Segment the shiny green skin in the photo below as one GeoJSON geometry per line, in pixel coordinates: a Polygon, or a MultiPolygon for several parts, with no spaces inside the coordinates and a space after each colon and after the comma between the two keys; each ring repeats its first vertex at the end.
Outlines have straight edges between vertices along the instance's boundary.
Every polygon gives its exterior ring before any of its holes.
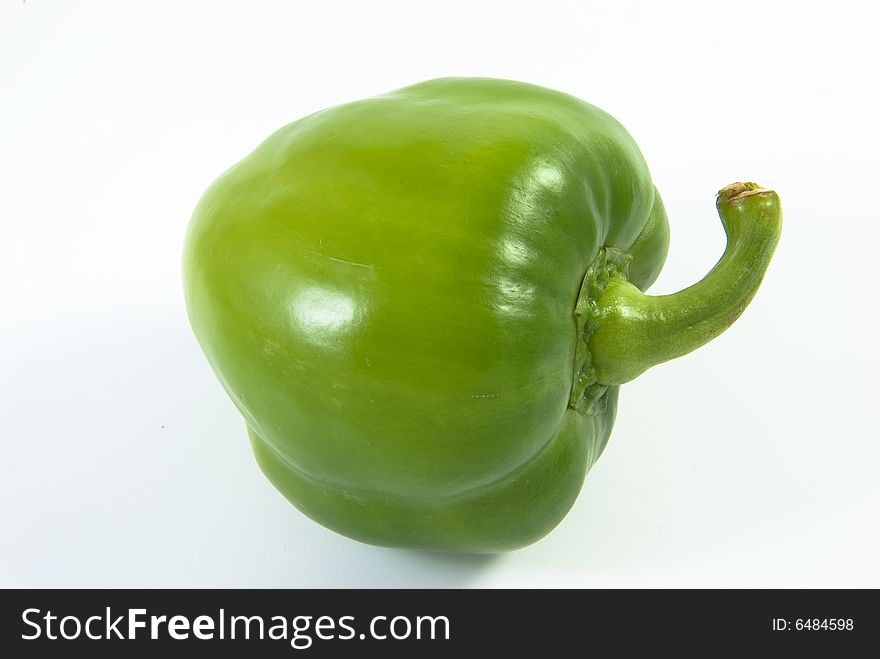
{"type": "Polygon", "coordinates": [[[614,419],[618,387],[610,387],[604,412],[586,416],[569,407],[577,333],[573,312],[586,271],[604,245],[630,253],[629,280],[643,290],[657,277],[669,246],[666,218],[640,151],[625,130],[610,115],[569,95],[522,83],[488,79],[439,79],[313,114],[280,129],[212,185],[198,204],[187,237],[184,261],[186,299],[193,329],[219,379],[246,420],[257,461],[272,483],[309,517],[345,535],[373,544],[477,552],[507,551],[536,541],[556,526],[573,504],[587,471],[605,447],[614,419]]]}

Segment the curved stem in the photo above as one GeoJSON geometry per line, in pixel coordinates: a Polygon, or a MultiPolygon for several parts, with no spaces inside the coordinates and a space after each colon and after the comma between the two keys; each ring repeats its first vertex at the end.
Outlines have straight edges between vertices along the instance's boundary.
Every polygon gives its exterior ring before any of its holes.
{"type": "Polygon", "coordinates": [[[622,276],[614,277],[598,300],[596,329],[588,341],[597,382],[608,385],[624,383],[634,378],[652,366],[689,353],[719,335],[739,317],[754,296],[763,278],[780,236],[782,215],[778,194],[752,183],[735,183],[724,188],[717,194],[717,208],[727,236],[727,246],[721,259],[706,277],[696,284],[675,294],[660,296],[645,295],[622,276]]]}

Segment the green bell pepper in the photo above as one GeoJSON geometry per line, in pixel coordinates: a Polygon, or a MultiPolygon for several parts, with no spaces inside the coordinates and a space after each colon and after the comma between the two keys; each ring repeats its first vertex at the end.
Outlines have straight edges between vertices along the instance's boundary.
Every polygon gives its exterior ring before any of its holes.
{"type": "Polygon", "coordinates": [[[380,545],[478,552],[509,550],[534,542],[554,528],[573,505],[586,473],[605,448],[615,415],[619,387],[651,366],[692,351],[730,326],[755,294],[779,238],[782,216],[777,194],[750,183],[728,185],[716,200],[729,243],[719,263],[702,281],[676,294],[653,297],[642,293],[656,279],[667,254],[669,231],[663,206],[636,143],[617,121],[597,108],[565,94],[522,83],[489,79],[438,79],[313,114],[280,129],[214,183],[199,201],[188,231],[184,259],[185,294],[192,327],[214,371],[246,421],[256,461],[272,483],[307,516],[349,537],[380,545]]]}

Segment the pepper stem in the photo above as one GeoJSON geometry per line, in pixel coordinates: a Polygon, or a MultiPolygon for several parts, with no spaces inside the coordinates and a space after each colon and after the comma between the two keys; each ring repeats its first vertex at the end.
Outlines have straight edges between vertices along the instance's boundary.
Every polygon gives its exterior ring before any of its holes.
{"type": "Polygon", "coordinates": [[[739,317],[754,296],[763,278],[780,236],[782,213],[778,196],[774,191],[764,189],[753,183],[733,183],[718,193],[716,206],[727,236],[727,246],[719,262],[700,282],[675,294],[659,296],[646,295],[620,275],[614,276],[597,302],[596,328],[588,341],[597,382],[607,385],[621,384],[633,379],[652,366],[689,353],[721,334],[739,317]]]}

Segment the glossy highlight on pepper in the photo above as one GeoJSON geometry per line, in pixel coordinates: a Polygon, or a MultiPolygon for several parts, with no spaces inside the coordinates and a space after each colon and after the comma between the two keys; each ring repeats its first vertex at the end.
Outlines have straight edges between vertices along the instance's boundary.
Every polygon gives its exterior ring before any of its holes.
{"type": "Polygon", "coordinates": [[[507,551],[532,543],[553,529],[571,508],[588,470],[604,449],[614,420],[620,386],[653,365],[683,355],[718,335],[740,315],[757,290],[779,237],[782,214],[776,194],[751,183],[734,184],[721,190],[716,202],[729,243],[717,266],[700,283],[670,296],[646,295],[667,257],[669,230],[665,210],[637,145],[619,123],[598,108],[563,93],[513,81],[471,78],[438,79],[312,114],[280,129],[210,186],[194,212],[185,244],[184,277],[187,308],[194,332],[218,378],[245,419],[256,460],[267,477],[294,505],[321,524],[358,540],[381,545],[475,552],[507,551]]]}

